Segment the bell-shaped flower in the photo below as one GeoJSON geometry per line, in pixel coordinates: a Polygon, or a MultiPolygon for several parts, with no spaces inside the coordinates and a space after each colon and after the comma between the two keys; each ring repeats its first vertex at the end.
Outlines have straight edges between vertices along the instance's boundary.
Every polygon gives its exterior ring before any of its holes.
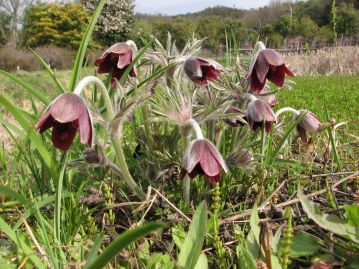
{"type": "Polygon", "coordinates": [[[273,49],[263,49],[256,53],[251,62],[249,69],[248,78],[250,82],[250,91],[253,93],[257,93],[261,92],[265,85],[267,79],[281,88],[284,84],[285,75],[294,76],[294,74],[291,70],[286,67],[283,57],[273,49]]]}
{"type": "Polygon", "coordinates": [[[66,152],[70,147],[78,130],[79,130],[81,143],[88,144],[91,148],[92,142],[92,120],[87,106],[84,100],[78,95],[71,93],[64,93],[54,100],[49,106],[41,118],[37,123],[35,127],[42,133],[52,127],[52,141],[54,146],[66,152]]]}
{"type": "Polygon", "coordinates": [[[229,116],[228,117],[224,119],[224,122],[233,127],[237,127],[242,126],[246,124],[246,120],[247,118],[245,112],[244,112],[240,109],[236,107],[232,106],[225,111],[226,114],[231,114],[237,116],[233,118],[229,116]]]}
{"type": "Polygon", "coordinates": [[[219,74],[223,71],[223,67],[217,62],[213,60],[209,59],[205,59],[200,57],[191,57],[186,60],[184,64],[184,70],[187,76],[198,85],[206,85],[209,81],[214,80],[218,80],[219,78],[219,74]]]}
{"type": "MultiPolygon", "coordinates": [[[[112,77],[111,84],[112,82],[112,87],[116,87],[116,80],[120,79],[127,68],[131,63],[135,57],[135,53],[127,43],[121,42],[120,43],[114,44],[103,53],[100,58],[95,61],[95,65],[98,66],[98,73],[111,73],[112,77]]],[[[132,77],[136,77],[137,75],[135,68],[132,68],[129,74],[132,77]]]]}
{"type": "Polygon", "coordinates": [[[259,99],[253,101],[248,105],[247,112],[248,121],[252,130],[255,131],[259,128],[261,128],[264,124],[266,132],[270,132],[272,125],[272,123],[276,123],[276,117],[273,111],[269,105],[263,100],[259,99]]]}
{"type": "Polygon", "coordinates": [[[299,115],[295,117],[297,118],[306,113],[303,118],[301,122],[297,125],[297,130],[300,137],[305,145],[308,142],[306,132],[314,133],[318,132],[321,126],[321,122],[320,121],[312,112],[305,110],[299,110],[299,115]]]}
{"type": "Polygon", "coordinates": [[[183,179],[187,173],[191,179],[192,179],[198,175],[204,175],[207,179],[208,183],[214,184],[220,180],[220,176],[222,168],[226,173],[228,170],[227,166],[221,155],[217,149],[209,140],[205,139],[196,139],[191,142],[186,151],[183,157],[182,164],[182,168],[179,178],[183,179]]]}
{"type": "Polygon", "coordinates": [[[273,108],[276,104],[277,103],[277,99],[274,93],[271,94],[271,91],[266,87],[264,87],[262,91],[258,94],[253,94],[258,98],[264,100],[269,106],[273,108]]]}

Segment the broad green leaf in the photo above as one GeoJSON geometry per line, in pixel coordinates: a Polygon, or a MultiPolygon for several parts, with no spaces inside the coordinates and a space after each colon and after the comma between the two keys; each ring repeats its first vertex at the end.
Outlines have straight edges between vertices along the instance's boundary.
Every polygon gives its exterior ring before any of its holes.
{"type": "Polygon", "coordinates": [[[236,249],[237,259],[238,257],[240,268],[251,269],[257,269],[255,260],[251,254],[245,246],[246,245],[238,245],[236,249]]]}
{"type": "Polygon", "coordinates": [[[356,227],[359,227],[359,206],[354,204],[352,205],[344,205],[343,207],[345,210],[345,216],[348,220],[349,224],[356,227]]]}
{"type": "Polygon", "coordinates": [[[278,248],[278,243],[279,245],[281,235],[282,233],[282,227],[283,229],[282,225],[276,232],[272,240],[271,247],[274,253],[276,253],[278,248]]]}
{"type": "Polygon", "coordinates": [[[57,77],[55,73],[51,68],[37,52],[30,48],[29,49],[33,54],[38,61],[38,62],[42,64],[44,68],[49,74],[54,81],[58,88],[61,94],[66,92],[65,88],[57,77]]]}
{"type": "Polygon", "coordinates": [[[246,239],[246,244],[250,253],[258,255],[259,251],[260,251],[259,246],[259,232],[260,234],[259,221],[257,205],[255,204],[252,210],[252,213],[250,219],[250,231],[246,239]]]}
{"type": "Polygon", "coordinates": [[[339,217],[321,212],[319,208],[314,205],[314,203],[309,200],[303,193],[300,188],[298,191],[298,197],[301,202],[303,209],[306,213],[310,219],[311,219],[324,229],[328,230],[334,233],[342,236],[347,237],[354,241],[354,242],[359,243],[359,236],[358,227],[355,227],[349,224],[347,220],[339,218],[339,217]]]}
{"type": "Polygon", "coordinates": [[[307,233],[301,231],[297,233],[296,233],[294,237],[293,238],[293,242],[292,249],[290,255],[291,257],[295,257],[308,256],[315,254],[320,248],[320,246],[317,239],[313,236],[307,233]]]}
{"type": "Polygon", "coordinates": [[[48,99],[47,99],[45,94],[32,87],[31,85],[18,78],[12,74],[2,70],[0,70],[0,74],[2,74],[6,76],[16,83],[23,87],[25,89],[31,94],[34,96],[47,106],[49,103],[48,99]]]}
{"type": "Polygon", "coordinates": [[[175,225],[177,226],[172,227],[172,236],[175,243],[178,248],[181,248],[186,237],[186,234],[183,228],[183,226],[179,225],[175,225]]]}
{"type": "Polygon", "coordinates": [[[171,257],[168,254],[156,253],[149,259],[147,261],[146,269],[170,269],[174,268],[175,265],[173,261],[171,261],[171,257]]]}
{"type": "Polygon", "coordinates": [[[134,228],[123,233],[119,236],[107,246],[101,254],[91,263],[84,268],[91,269],[95,269],[102,268],[108,264],[118,253],[130,244],[145,235],[164,226],[163,224],[158,222],[151,223],[145,224],[139,227],[134,228]]]}
{"type": "Polygon", "coordinates": [[[104,6],[106,2],[106,0],[100,0],[89,24],[85,33],[83,37],[76,57],[71,76],[69,88],[71,92],[74,90],[81,71],[85,56],[86,51],[96,23],[104,6]]]}
{"type": "Polygon", "coordinates": [[[1,104],[6,108],[8,112],[10,112],[28,135],[29,138],[40,154],[45,164],[49,170],[54,180],[58,178],[58,172],[54,163],[54,162],[49,154],[46,149],[42,140],[41,139],[40,135],[35,131],[35,127],[30,124],[25,118],[21,112],[6,98],[4,96],[0,95],[0,104],[1,104]]]}
{"type": "Polygon", "coordinates": [[[190,269],[194,268],[200,255],[207,229],[207,213],[206,206],[204,201],[202,201],[196,210],[193,216],[191,224],[185,240],[180,251],[178,259],[178,264],[181,268],[190,269]]]}
{"type": "Polygon", "coordinates": [[[35,254],[33,249],[29,246],[21,239],[19,235],[17,235],[7,223],[0,217],[0,231],[4,232],[24,253],[24,254],[28,256],[31,261],[33,262],[37,269],[38,268],[47,268],[46,266],[39,257],[35,254]]]}
{"type": "Polygon", "coordinates": [[[203,252],[199,257],[196,264],[194,269],[208,269],[208,262],[207,257],[203,252]]]}

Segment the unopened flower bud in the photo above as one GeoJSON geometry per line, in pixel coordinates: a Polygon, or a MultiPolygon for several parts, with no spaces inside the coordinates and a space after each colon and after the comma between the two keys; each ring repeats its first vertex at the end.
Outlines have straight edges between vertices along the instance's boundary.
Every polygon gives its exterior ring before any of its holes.
{"type": "Polygon", "coordinates": [[[104,154],[102,146],[96,145],[94,147],[86,149],[83,153],[83,158],[85,162],[89,164],[93,164],[104,165],[106,162],[106,158],[104,154]]]}

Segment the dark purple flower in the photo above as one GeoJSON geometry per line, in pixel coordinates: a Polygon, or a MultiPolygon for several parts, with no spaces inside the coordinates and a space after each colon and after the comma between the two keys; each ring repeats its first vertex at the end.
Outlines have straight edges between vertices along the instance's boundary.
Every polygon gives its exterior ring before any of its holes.
{"type": "Polygon", "coordinates": [[[226,173],[228,170],[227,166],[225,163],[221,155],[216,148],[209,140],[205,139],[196,139],[191,142],[186,151],[183,157],[182,165],[182,169],[179,178],[183,179],[187,173],[192,180],[195,177],[200,174],[206,176],[208,183],[214,184],[220,180],[220,175],[222,168],[226,173]]]}
{"type": "Polygon", "coordinates": [[[269,105],[264,101],[260,99],[251,102],[248,106],[247,111],[248,121],[250,125],[252,130],[255,131],[259,128],[261,128],[264,121],[266,133],[267,132],[271,131],[272,123],[276,123],[276,117],[273,111],[269,105]]]}
{"type": "Polygon", "coordinates": [[[267,79],[272,82],[276,85],[280,87],[284,86],[284,79],[286,74],[289,76],[294,76],[294,74],[291,70],[286,67],[283,57],[275,51],[271,49],[263,49],[256,53],[251,62],[249,70],[248,78],[250,82],[250,91],[253,93],[257,93],[261,92],[265,85],[267,79]]]}
{"type": "MultiPolygon", "coordinates": [[[[135,57],[134,52],[128,44],[122,42],[113,45],[102,54],[100,58],[95,61],[95,65],[98,66],[98,73],[112,73],[112,87],[116,87],[116,80],[119,80],[127,68],[131,63],[135,57]]],[[[136,77],[137,75],[135,68],[132,68],[129,74],[132,77],[136,77]]]]}
{"type": "Polygon", "coordinates": [[[209,81],[214,80],[218,80],[219,78],[219,74],[223,71],[223,67],[220,64],[213,60],[201,58],[199,57],[191,57],[186,60],[184,64],[184,70],[188,77],[197,84],[200,85],[206,85],[209,81]]]}
{"type": "Polygon", "coordinates": [[[42,133],[52,127],[52,141],[55,147],[64,151],[68,150],[72,143],[77,131],[79,130],[81,143],[88,144],[91,148],[92,142],[92,122],[89,111],[85,102],[80,96],[72,93],[66,93],[61,95],[52,102],[36,125],[35,127],[42,133]]]}
{"type": "Polygon", "coordinates": [[[319,128],[321,127],[321,123],[319,119],[311,112],[306,110],[299,110],[300,114],[295,118],[297,118],[306,113],[304,117],[301,122],[297,125],[297,130],[300,137],[305,145],[308,142],[306,132],[314,133],[318,132],[319,128]]]}
{"type": "Polygon", "coordinates": [[[239,117],[240,118],[232,118],[230,117],[224,119],[224,122],[233,127],[237,127],[245,125],[246,118],[247,118],[245,113],[241,110],[239,108],[233,107],[228,108],[225,113],[228,114],[234,114],[239,117]]]}
{"type": "Polygon", "coordinates": [[[277,103],[277,99],[274,93],[270,94],[272,92],[266,87],[264,87],[260,94],[255,94],[256,97],[260,99],[265,101],[269,106],[273,108],[276,104],[277,103]]]}

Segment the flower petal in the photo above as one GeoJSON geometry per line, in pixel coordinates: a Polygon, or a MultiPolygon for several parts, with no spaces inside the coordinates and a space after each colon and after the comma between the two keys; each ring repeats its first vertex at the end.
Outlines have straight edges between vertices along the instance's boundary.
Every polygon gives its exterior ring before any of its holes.
{"type": "Polygon", "coordinates": [[[269,65],[266,60],[264,56],[260,53],[257,58],[257,60],[255,64],[255,71],[257,75],[258,80],[262,83],[266,83],[265,82],[269,69],[269,65]]]}
{"type": "Polygon", "coordinates": [[[80,142],[83,144],[88,144],[89,147],[93,146],[92,145],[92,132],[93,134],[92,125],[92,121],[88,111],[87,113],[82,114],[79,119],[79,124],[80,138],[80,142]]]}
{"type": "Polygon", "coordinates": [[[79,118],[82,114],[87,112],[87,107],[83,99],[79,96],[75,94],[71,93],[65,93],[58,97],[54,102],[50,109],[51,116],[57,121],[61,123],[71,122],[79,118]]]}
{"type": "Polygon", "coordinates": [[[269,81],[270,81],[276,85],[280,87],[281,87],[284,85],[285,75],[285,67],[284,65],[276,67],[275,66],[271,66],[270,68],[270,71],[267,77],[269,81]]]}
{"type": "Polygon", "coordinates": [[[52,131],[52,141],[54,145],[54,146],[64,151],[67,151],[70,147],[72,143],[78,129],[78,124],[77,120],[72,122],[64,123],[56,122],[54,123],[52,131]]]}
{"type": "Polygon", "coordinates": [[[274,66],[279,66],[284,64],[285,63],[283,58],[279,53],[272,49],[265,49],[261,51],[260,50],[260,54],[262,54],[268,64],[274,66]]]}

